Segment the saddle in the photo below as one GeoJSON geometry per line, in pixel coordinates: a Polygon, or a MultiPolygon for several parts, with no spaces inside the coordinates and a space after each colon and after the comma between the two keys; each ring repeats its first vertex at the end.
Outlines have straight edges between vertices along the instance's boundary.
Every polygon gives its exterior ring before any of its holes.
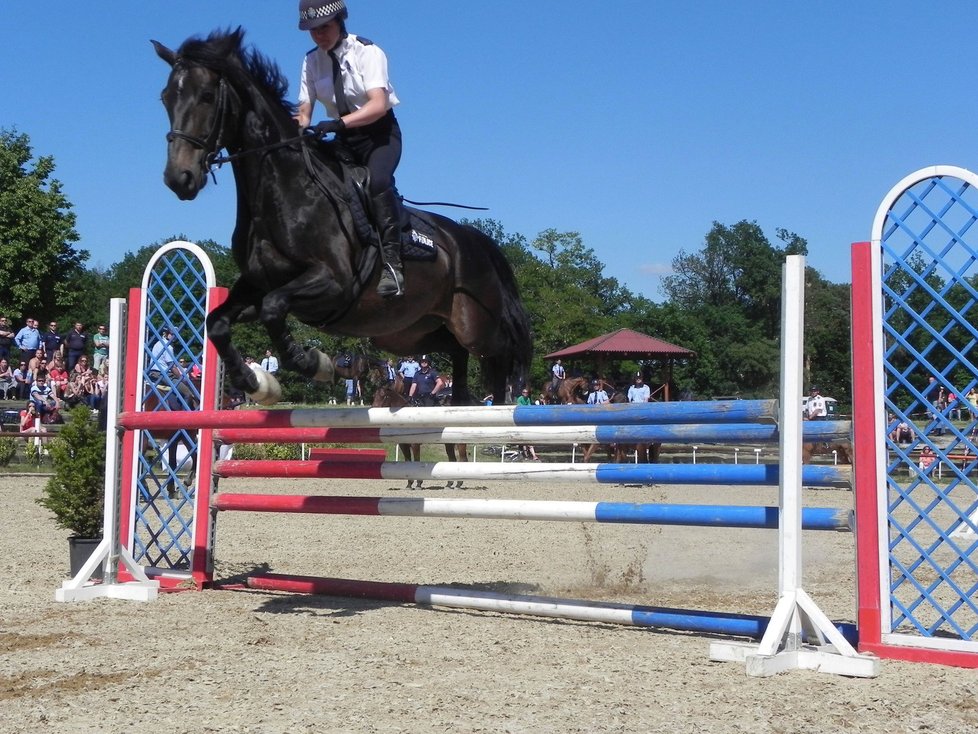
{"type": "MultiPolygon", "coordinates": [[[[358,238],[364,247],[379,246],[379,238],[371,206],[369,194],[369,169],[355,161],[350,151],[339,140],[320,142],[320,146],[327,147],[343,167],[343,179],[347,192],[346,200],[352,214],[358,238]]],[[[437,257],[437,229],[429,213],[402,205],[403,219],[401,229],[401,253],[404,260],[431,261],[437,257]]],[[[310,166],[310,171],[315,179],[319,172],[310,166]]]]}

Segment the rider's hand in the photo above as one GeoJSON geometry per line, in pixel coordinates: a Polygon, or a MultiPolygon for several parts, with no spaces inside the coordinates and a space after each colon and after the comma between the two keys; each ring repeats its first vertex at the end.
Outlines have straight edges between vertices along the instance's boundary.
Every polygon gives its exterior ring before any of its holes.
{"type": "Polygon", "coordinates": [[[306,132],[311,133],[320,139],[331,133],[335,134],[341,132],[346,129],[346,125],[341,118],[336,120],[330,120],[322,121],[306,129],[306,132]]]}

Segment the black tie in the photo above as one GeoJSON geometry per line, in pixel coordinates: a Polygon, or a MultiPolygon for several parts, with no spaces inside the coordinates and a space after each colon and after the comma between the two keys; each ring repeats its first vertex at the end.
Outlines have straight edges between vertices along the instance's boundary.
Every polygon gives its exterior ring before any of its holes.
{"type": "Polygon", "coordinates": [[[345,96],[341,69],[339,61],[334,52],[330,50],[329,54],[332,61],[333,75],[332,75],[334,95],[338,112],[338,117],[342,118],[350,113],[351,111],[345,96]]]}

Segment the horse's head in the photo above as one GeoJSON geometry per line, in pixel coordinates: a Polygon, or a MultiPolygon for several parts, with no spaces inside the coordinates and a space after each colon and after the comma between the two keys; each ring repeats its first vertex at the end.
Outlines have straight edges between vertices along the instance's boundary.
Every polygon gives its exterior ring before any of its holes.
{"type": "MultiPolygon", "coordinates": [[[[168,151],[164,182],[182,200],[193,200],[206,183],[208,173],[222,148],[238,148],[246,142],[240,131],[245,112],[257,105],[256,98],[266,98],[269,103],[262,108],[277,112],[275,122],[287,129],[295,130],[291,118],[291,104],[283,100],[288,84],[277,67],[255,51],[244,51],[243,44],[244,32],[239,28],[230,32],[214,32],[205,39],[191,37],[176,52],[152,40],[157,55],[170,65],[171,71],[160,97],[170,120],[170,130],[167,134],[168,151]]],[[[260,125],[262,135],[268,129],[260,125]]]]}
{"type": "Polygon", "coordinates": [[[153,40],[157,54],[172,67],[167,83],[161,94],[161,99],[169,117],[170,129],[167,135],[168,151],[164,177],[165,184],[182,200],[193,200],[205,184],[211,164],[224,143],[224,128],[228,102],[228,88],[224,76],[201,64],[186,61],[182,56],[153,40]]]}

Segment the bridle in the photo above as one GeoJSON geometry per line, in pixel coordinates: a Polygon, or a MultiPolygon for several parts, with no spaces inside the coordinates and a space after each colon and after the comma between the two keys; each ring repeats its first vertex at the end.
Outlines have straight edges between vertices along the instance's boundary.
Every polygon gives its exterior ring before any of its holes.
{"type": "Polygon", "coordinates": [[[228,85],[223,75],[219,79],[217,109],[213,117],[210,131],[205,139],[192,135],[176,128],[172,128],[166,135],[167,142],[171,143],[177,139],[181,139],[206,152],[201,165],[204,171],[213,175],[212,169],[218,158],[218,154],[224,146],[223,134],[228,105],[228,85]]]}

